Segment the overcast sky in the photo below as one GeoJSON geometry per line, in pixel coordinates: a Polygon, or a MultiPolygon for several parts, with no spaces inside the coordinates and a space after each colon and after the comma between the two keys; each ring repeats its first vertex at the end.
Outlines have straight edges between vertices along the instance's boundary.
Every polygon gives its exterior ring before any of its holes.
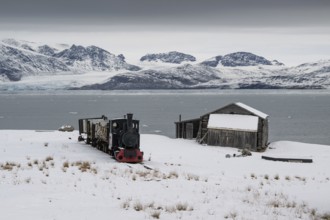
{"type": "Polygon", "coordinates": [[[323,58],[330,59],[330,0],[324,0],[55,0],[1,0],[0,11],[0,38],[12,37],[21,39],[41,41],[57,41],[69,43],[93,44],[104,47],[114,53],[123,53],[131,59],[137,59],[147,52],[163,52],[174,50],[190,53],[201,59],[230,52],[248,50],[263,56],[280,60],[289,64],[297,64],[308,60],[313,61],[323,58]]]}

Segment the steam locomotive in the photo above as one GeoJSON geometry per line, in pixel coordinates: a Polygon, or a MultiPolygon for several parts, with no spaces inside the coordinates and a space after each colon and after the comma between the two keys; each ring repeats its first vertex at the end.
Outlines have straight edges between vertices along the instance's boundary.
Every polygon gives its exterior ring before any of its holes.
{"type": "Polygon", "coordinates": [[[143,161],[143,153],[140,148],[139,120],[133,120],[133,114],[129,113],[123,118],[109,120],[106,116],[102,116],[98,118],[91,118],[79,119],[79,134],[78,141],[83,141],[112,156],[118,161],[121,162],[135,163],[143,161]]]}

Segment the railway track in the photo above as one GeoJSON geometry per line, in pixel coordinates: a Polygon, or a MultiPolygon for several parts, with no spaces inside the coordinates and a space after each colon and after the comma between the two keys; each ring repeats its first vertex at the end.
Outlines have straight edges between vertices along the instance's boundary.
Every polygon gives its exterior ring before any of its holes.
{"type": "Polygon", "coordinates": [[[141,163],[129,164],[126,165],[130,168],[142,168],[150,170],[154,170],[154,168],[150,166],[145,164],[142,162],[141,163]]]}

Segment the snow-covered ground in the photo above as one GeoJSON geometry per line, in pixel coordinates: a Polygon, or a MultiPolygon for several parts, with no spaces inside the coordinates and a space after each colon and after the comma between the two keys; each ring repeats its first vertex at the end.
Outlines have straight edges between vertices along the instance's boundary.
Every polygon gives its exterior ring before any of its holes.
{"type": "Polygon", "coordinates": [[[308,144],[283,141],[272,143],[265,153],[252,153],[252,156],[226,158],[226,155],[240,155],[237,148],[202,146],[191,140],[173,139],[157,135],[141,135],[141,148],[145,154],[145,165],[153,169],[148,169],[140,164],[127,164],[115,162],[111,157],[83,143],[77,142],[78,132],[0,130],[0,201],[1,219],[71,219],[152,219],[156,218],[165,219],[317,219],[330,217],[330,171],[329,167],[330,155],[330,146],[308,144]],[[293,157],[313,159],[313,163],[274,162],[261,159],[262,155],[278,157],[293,157]]]}

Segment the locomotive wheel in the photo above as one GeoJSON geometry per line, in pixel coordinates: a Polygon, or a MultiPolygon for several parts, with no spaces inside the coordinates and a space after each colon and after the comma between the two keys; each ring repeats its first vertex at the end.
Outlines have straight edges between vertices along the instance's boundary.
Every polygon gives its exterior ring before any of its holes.
{"type": "Polygon", "coordinates": [[[105,143],[103,143],[103,151],[106,153],[108,153],[107,144],[105,143]]]}
{"type": "Polygon", "coordinates": [[[94,147],[97,147],[97,143],[96,140],[93,140],[91,145],[94,147]]]}
{"type": "Polygon", "coordinates": [[[90,144],[91,142],[90,138],[87,138],[86,140],[86,144],[90,144]]]}
{"type": "Polygon", "coordinates": [[[117,158],[117,153],[118,155],[119,151],[115,151],[114,154],[114,158],[117,158]]]}
{"type": "Polygon", "coordinates": [[[102,150],[100,143],[96,143],[96,145],[95,145],[98,150],[102,150]]]}
{"type": "Polygon", "coordinates": [[[103,143],[101,143],[100,142],[99,147],[102,152],[105,152],[105,148],[103,143]]]}
{"type": "Polygon", "coordinates": [[[78,142],[80,142],[84,140],[84,139],[81,135],[79,136],[78,137],[78,142]]]}

